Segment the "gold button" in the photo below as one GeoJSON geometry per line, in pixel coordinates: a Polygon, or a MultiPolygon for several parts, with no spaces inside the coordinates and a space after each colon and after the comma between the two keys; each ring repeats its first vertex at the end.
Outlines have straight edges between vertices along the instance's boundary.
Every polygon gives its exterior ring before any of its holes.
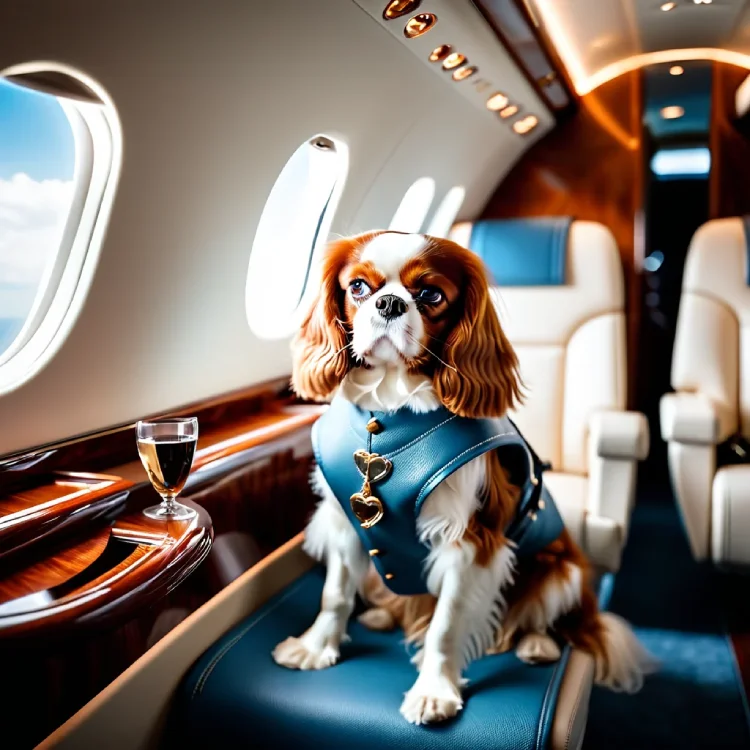
{"type": "Polygon", "coordinates": [[[537,514],[538,513],[534,512],[530,514],[530,516],[532,521],[536,521],[537,519],[537,514]]]}
{"type": "Polygon", "coordinates": [[[544,510],[545,508],[545,503],[544,499],[540,499],[538,503],[538,507],[540,510],[544,510]]]}
{"type": "Polygon", "coordinates": [[[375,419],[371,419],[366,426],[367,431],[372,434],[377,434],[381,432],[383,428],[381,423],[375,419]]]}
{"type": "Polygon", "coordinates": [[[378,549],[372,549],[368,551],[371,558],[380,554],[380,550],[378,549]]]}
{"type": "Polygon", "coordinates": [[[394,578],[394,574],[390,573],[386,573],[385,576],[386,580],[390,580],[394,578]]]}

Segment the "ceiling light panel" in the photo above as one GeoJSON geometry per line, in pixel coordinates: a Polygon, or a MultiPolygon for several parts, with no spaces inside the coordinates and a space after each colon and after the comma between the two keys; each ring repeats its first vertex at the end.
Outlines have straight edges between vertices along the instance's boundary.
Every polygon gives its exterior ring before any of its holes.
{"type": "Polygon", "coordinates": [[[388,0],[352,0],[376,21],[398,43],[403,45],[444,85],[467,100],[487,118],[495,118],[499,127],[511,128],[508,123],[497,116],[498,112],[487,107],[487,99],[499,91],[512,103],[522,110],[535,112],[539,123],[530,139],[539,137],[555,123],[551,113],[471,0],[422,0],[417,14],[433,14],[438,20],[428,32],[410,40],[404,36],[404,28],[411,15],[388,20],[383,16],[388,0]],[[454,62],[453,54],[464,56],[458,63],[454,62]],[[442,67],[450,59],[448,70],[442,67]]]}
{"type": "Polygon", "coordinates": [[[663,12],[660,7],[671,5],[665,0],[527,0],[560,57],[579,95],[584,95],[615,77],[648,65],[663,63],[675,63],[687,60],[711,60],[750,68],[750,15],[740,0],[715,0],[711,3],[695,5],[692,0],[679,0],[670,12],[663,12]]]}

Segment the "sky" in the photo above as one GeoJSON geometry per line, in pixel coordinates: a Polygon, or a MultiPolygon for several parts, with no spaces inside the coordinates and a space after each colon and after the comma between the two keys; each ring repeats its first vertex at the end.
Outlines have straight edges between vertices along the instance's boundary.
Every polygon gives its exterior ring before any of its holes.
{"type": "MultiPolygon", "coordinates": [[[[74,139],[67,117],[54,97],[0,80],[0,319],[23,319],[29,311],[46,265],[57,249],[70,206],[75,159],[74,139]]],[[[0,334],[0,351],[4,348],[0,334]]]]}

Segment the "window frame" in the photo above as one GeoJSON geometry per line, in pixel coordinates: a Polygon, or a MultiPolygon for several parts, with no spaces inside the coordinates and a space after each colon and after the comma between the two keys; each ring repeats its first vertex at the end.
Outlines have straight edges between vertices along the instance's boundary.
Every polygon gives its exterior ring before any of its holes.
{"type": "Polygon", "coordinates": [[[390,221],[388,230],[393,231],[411,233],[418,233],[423,229],[427,217],[434,202],[436,191],[436,184],[434,178],[427,176],[422,176],[413,181],[404,193],[390,221]],[[422,204],[417,206],[417,213],[410,207],[406,201],[413,195],[418,195],[422,204]],[[426,186],[423,193],[421,189],[422,185],[426,186]],[[415,217],[419,217],[418,223],[415,217]]]}
{"type": "Polygon", "coordinates": [[[48,364],[60,348],[75,324],[89,290],[98,260],[120,173],[122,154],[122,133],[114,105],[100,85],[81,72],[63,64],[50,61],[19,64],[0,71],[0,78],[49,71],[59,72],[82,82],[101,99],[102,104],[94,104],[56,96],[71,126],[75,144],[75,161],[72,199],[59,246],[46,266],[29,313],[19,333],[6,350],[0,354],[0,396],[19,388],[48,364]]]}
{"type": "Polygon", "coordinates": [[[316,278],[319,274],[322,251],[328,243],[332,225],[347,180],[349,169],[349,146],[341,134],[319,132],[302,141],[287,158],[279,171],[267,196],[257,223],[250,249],[245,286],[245,308],[247,323],[253,335],[264,341],[275,341],[289,338],[300,326],[317,293],[316,278]],[[259,261],[253,259],[253,251],[264,214],[282,175],[290,162],[302,147],[320,140],[330,142],[333,146],[338,160],[336,176],[331,190],[323,202],[320,216],[312,236],[306,270],[295,308],[282,318],[275,318],[255,307],[255,289],[254,264],[259,261]]]}
{"type": "Polygon", "coordinates": [[[443,238],[448,238],[464,203],[466,196],[466,188],[462,185],[453,185],[445,194],[435,210],[431,218],[426,231],[427,235],[443,238]]]}

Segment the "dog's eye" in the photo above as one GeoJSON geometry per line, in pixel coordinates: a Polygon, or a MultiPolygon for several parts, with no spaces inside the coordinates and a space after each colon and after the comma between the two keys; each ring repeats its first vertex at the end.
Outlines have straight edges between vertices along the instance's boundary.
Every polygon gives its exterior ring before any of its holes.
{"type": "Polygon", "coordinates": [[[362,279],[357,279],[352,281],[349,288],[352,296],[355,299],[360,299],[364,297],[371,292],[370,288],[362,279]]]}
{"type": "Polygon", "coordinates": [[[425,287],[418,292],[417,299],[420,302],[431,305],[436,305],[443,301],[443,293],[438,289],[434,287],[425,287]]]}

